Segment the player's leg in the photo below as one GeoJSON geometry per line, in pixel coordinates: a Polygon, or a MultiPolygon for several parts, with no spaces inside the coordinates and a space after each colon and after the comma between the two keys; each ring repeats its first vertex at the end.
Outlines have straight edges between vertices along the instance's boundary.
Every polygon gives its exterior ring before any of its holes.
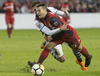
{"type": "Polygon", "coordinates": [[[90,64],[92,56],[88,54],[88,52],[86,48],[81,45],[81,41],[76,31],[72,28],[71,29],[74,33],[73,32],[73,36],[70,36],[72,37],[68,39],[71,39],[70,46],[72,47],[73,51],[79,51],[84,57],[85,55],[86,61],[85,60],[85,65],[87,68],[90,64]]]}
{"type": "Polygon", "coordinates": [[[85,65],[87,68],[90,64],[92,57],[92,55],[89,55],[88,51],[87,50],[84,46],[81,45],[77,48],[80,53],[86,58],[85,61],[85,65]]]}
{"type": "Polygon", "coordinates": [[[10,38],[10,21],[9,16],[5,15],[5,19],[7,27],[8,38],[10,38]]]}
{"type": "MultiPolygon", "coordinates": [[[[84,61],[83,63],[82,58],[80,52],[72,50],[74,55],[75,55],[77,59],[76,58],[76,63],[80,65],[82,70],[87,71],[87,69],[84,65],[84,61]]],[[[64,41],[65,44],[72,48],[70,45],[71,44],[69,44],[65,42],[64,41]]]]}
{"type": "Polygon", "coordinates": [[[52,48],[50,52],[53,57],[60,62],[64,62],[66,58],[65,57],[64,53],[63,53],[61,44],[58,45],[53,48],[52,48]]]}
{"type": "Polygon", "coordinates": [[[11,17],[11,21],[10,19],[11,23],[10,33],[12,33],[12,29],[14,28],[14,20],[15,22],[14,17],[11,17]]]}
{"type": "MultiPolygon", "coordinates": [[[[50,52],[53,57],[57,60],[61,62],[64,62],[65,60],[65,56],[62,50],[62,47],[60,43],[59,45],[58,45],[53,48],[52,48],[50,52]]],[[[44,42],[43,42],[42,46],[41,44],[41,48],[42,50],[45,46],[47,41],[46,41],[44,42]]]]}
{"type": "Polygon", "coordinates": [[[42,64],[45,59],[47,58],[50,51],[50,49],[51,49],[57,45],[56,43],[52,42],[48,42],[48,45],[47,43],[41,54],[37,63],[38,63],[42,64]]]}
{"type": "MultiPolygon", "coordinates": [[[[88,54],[87,50],[80,44],[81,42],[81,41],[77,34],[73,36],[72,37],[72,43],[74,44],[70,44],[69,42],[70,47],[74,50],[72,51],[79,51],[84,57],[85,55],[86,60],[85,63],[85,67],[89,66],[91,61],[92,56],[88,54]]],[[[84,65],[83,64],[83,66],[84,66],[84,65]]]]}
{"type": "Polygon", "coordinates": [[[76,45],[74,46],[75,45],[71,45],[69,44],[73,51],[73,52],[75,55],[77,59],[76,58],[76,63],[80,65],[82,70],[87,71],[87,68],[85,66],[83,61],[82,60],[80,52],[78,50],[80,49],[76,49],[76,45]]]}
{"type": "MultiPolygon", "coordinates": [[[[82,60],[80,52],[76,51],[74,51],[72,50],[74,55],[75,55],[78,61],[81,62],[82,60]]],[[[70,46],[68,43],[64,42],[66,45],[70,46]]]]}

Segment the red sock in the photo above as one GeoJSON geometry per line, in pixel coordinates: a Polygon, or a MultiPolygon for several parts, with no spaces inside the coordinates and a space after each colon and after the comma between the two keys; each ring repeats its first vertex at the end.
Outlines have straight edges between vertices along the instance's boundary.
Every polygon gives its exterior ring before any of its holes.
{"type": "Polygon", "coordinates": [[[85,47],[82,46],[82,50],[79,52],[84,56],[86,57],[84,58],[88,58],[89,56],[89,55],[85,47]]]}
{"type": "Polygon", "coordinates": [[[7,28],[7,31],[9,37],[10,35],[10,28],[7,28]]]}
{"type": "Polygon", "coordinates": [[[48,57],[50,50],[46,48],[44,48],[42,52],[41,53],[41,54],[37,63],[42,64],[43,61],[48,57]]]}

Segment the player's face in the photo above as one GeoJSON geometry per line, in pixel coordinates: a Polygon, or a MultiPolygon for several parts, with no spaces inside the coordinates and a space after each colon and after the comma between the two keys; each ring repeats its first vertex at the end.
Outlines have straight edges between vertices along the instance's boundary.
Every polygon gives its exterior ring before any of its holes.
{"type": "Polygon", "coordinates": [[[69,2],[67,1],[69,0],[64,0],[65,3],[69,2]]]}
{"type": "Polygon", "coordinates": [[[38,4],[36,5],[31,9],[34,11],[35,15],[36,13],[36,8],[38,4]]]}
{"type": "Polygon", "coordinates": [[[36,10],[37,14],[40,19],[45,17],[47,12],[45,8],[44,10],[42,7],[37,7],[36,10]]]}

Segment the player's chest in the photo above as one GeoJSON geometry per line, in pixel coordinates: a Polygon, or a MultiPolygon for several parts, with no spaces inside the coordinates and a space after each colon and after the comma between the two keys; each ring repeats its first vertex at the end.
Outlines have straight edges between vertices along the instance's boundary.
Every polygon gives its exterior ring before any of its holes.
{"type": "Polygon", "coordinates": [[[42,19],[42,20],[45,25],[46,26],[51,29],[55,29],[57,27],[55,27],[51,24],[49,19],[45,20],[42,19]]]}
{"type": "Polygon", "coordinates": [[[14,8],[14,3],[8,3],[10,2],[6,3],[5,2],[5,6],[8,8],[14,8]]]}

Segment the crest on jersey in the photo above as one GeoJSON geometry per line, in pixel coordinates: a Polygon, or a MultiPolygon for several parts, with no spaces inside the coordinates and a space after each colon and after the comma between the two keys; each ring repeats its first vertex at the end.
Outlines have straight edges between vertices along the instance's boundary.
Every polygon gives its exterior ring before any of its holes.
{"type": "Polygon", "coordinates": [[[57,21],[53,23],[55,24],[53,25],[58,26],[58,22],[57,21]]]}

